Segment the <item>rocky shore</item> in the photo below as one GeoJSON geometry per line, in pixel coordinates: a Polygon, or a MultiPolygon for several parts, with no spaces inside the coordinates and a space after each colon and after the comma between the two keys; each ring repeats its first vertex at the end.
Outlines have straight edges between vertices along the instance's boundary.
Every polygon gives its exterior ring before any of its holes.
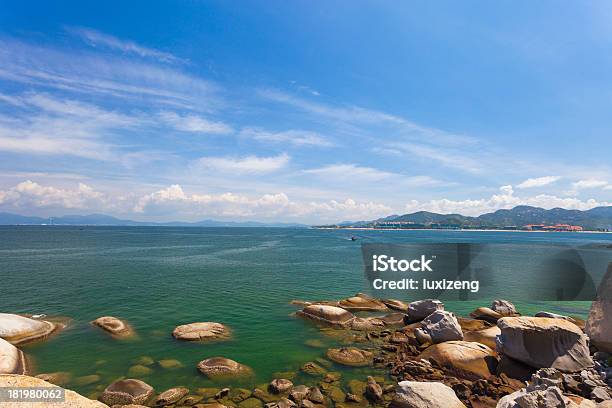
{"type": "MultiPolygon", "coordinates": [[[[476,309],[467,317],[457,316],[437,299],[426,299],[409,303],[393,299],[376,299],[362,293],[339,301],[295,301],[297,318],[305,319],[339,342],[340,346],[321,350],[321,356],[313,361],[307,361],[295,372],[280,373],[267,383],[248,388],[229,386],[238,378],[252,378],[254,369],[226,356],[209,357],[197,363],[193,373],[215,381],[219,387],[190,389],[179,384],[167,390],[158,390],[137,378],[140,370],[148,370],[153,361],[145,357],[130,369],[135,378],[120,378],[108,385],[90,399],[73,392],[67,392],[66,407],[138,407],[147,406],[215,408],[233,407],[246,408],[364,408],[368,406],[400,408],[441,407],[496,407],[500,408],[561,407],[612,407],[612,355],[610,323],[612,315],[608,293],[600,291],[587,322],[576,318],[543,311],[533,316],[523,316],[510,301],[499,299],[476,309]],[[344,378],[345,372],[340,367],[364,373],[362,379],[344,378]]],[[[66,386],[73,383],[68,373],[32,373],[27,356],[17,347],[26,342],[44,340],[63,327],[43,317],[0,314],[0,386],[66,386]]],[[[231,338],[232,329],[218,322],[192,322],[178,325],[171,334],[177,341],[223,341],[231,338]]],[[[105,316],[91,323],[119,340],[135,334],[128,322],[112,316],[105,316]]],[[[322,346],[315,340],[309,340],[313,347],[322,346]]],[[[100,381],[81,377],[79,381],[100,381]]],[[[602,287],[611,279],[609,272],[602,287]]]]}

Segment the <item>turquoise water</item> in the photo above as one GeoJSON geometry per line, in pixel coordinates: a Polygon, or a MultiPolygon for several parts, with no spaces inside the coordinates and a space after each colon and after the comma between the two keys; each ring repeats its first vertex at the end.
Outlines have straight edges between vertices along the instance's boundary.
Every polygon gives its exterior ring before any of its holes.
{"type": "MultiPolygon", "coordinates": [[[[71,385],[77,392],[90,393],[125,375],[133,361],[143,355],[156,359],[178,359],[185,367],[168,371],[154,365],[154,373],[142,378],[158,389],[179,385],[203,387],[212,385],[194,368],[199,360],[218,355],[228,357],[252,367],[257,375],[252,384],[268,382],[275,372],[298,369],[305,362],[323,356],[325,350],[305,346],[304,341],[315,338],[334,344],[311,324],[291,315],[297,308],[288,303],[294,299],[340,299],[358,292],[368,292],[369,285],[364,276],[360,247],[360,242],[444,242],[563,243],[610,242],[610,234],[431,231],[358,231],[359,241],[349,241],[350,232],[339,230],[240,228],[103,227],[0,227],[0,312],[67,316],[72,320],[66,329],[46,341],[23,346],[24,351],[32,358],[36,372],[69,371],[74,378],[97,373],[103,378],[99,383],[85,386],[71,385]],[[177,342],[170,336],[174,326],[195,321],[218,321],[230,326],[234,335],[231,341],[213,344],[177,342]],[[102,315],[113,315],[127,320],[136,329],[137,337],[130,340],[116,340],[90,325],[90,321],[102,315]]],[[[519,310],[526,315],[542,309],[584,316],[588,313],[589,302],[518,303],[519,310]]],[[[472,301],[447,303],[447,309],[462,315],[486,303],[472,301]]]]}

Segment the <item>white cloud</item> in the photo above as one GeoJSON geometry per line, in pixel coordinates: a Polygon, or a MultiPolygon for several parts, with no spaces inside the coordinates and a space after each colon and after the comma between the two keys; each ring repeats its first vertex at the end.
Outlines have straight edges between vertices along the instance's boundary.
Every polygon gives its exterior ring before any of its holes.
{"type": "Polygon", "coordinates": [[[556,176],[542,176],[544,177],[533,178],[529,178],[525,180],[516,186],[517,188],[521,189],[541,187],[551,184],[559,180],[562,177],[556,176]]]}
{"type": "Polygon", "coordinates": [[[18,184],[11,188],[0,192],[0,206],[12,209],[51,208],[76,209],[91,209],[108,208],[109,198],[104,194],[83,183],[79,183],[76,189],[65,189],[48,186],[44,186],[32,181],[28,180],[18,184]]]}
{"type": "Polygon", "coordinates": [[[180,131],[198,133],[223,134],[231,133],[233,130],[230,126],[222,122],[209,120],[197,115],[191,114],[180,115],[175,112],[165,111],[159,113],[159,115],[162,121],[180,131]]]}
{"type": "Polygon", "coordinates": [[[414,200],[408,203],[405,208],[407,212],[411,212],[423,210],[446,214],[449,213],[457,213],[474,216],[502,209],[510,209],[519,205],[525,205],[538,207],[549,209],[558,207],[568,209],[588,210],[595,207],[612,205],[612,202],[598,201],[594,199],[583,200],[573,197],[560,197],[552,195],[542,194],[534,196],[519,197],[515,195],[511,185],[501,186],[499,193],[487,198],[472,200],[457,200],[443,199],[433,200],[426,202],[421,202],[414,200]]]}
{"type": "Polygon", "coordinates": [[[104,46],[127,53],[134,54],[143,57],[152,58],[166,62],[173,62],[180,61],[180,59],[169,53],[146,47],[129,40],[123,40],[108,34],[103,33],[93,29],[82,27],[66,27],[67,31],[80,37],[92,46],[104,46]]]}
{"type": "Polygon", "coordinates": [[[335,145],[319,134],[315,132],[300,130],[290,130],[279,132],[271,132],[258,128],[248,127],[241,130],[239,135],[243,137],[252,138],[259,141],[264,141],[278,143],[284,143],[286,142],[298,146],[308,146],[329,147],[335,145]]]}
{"type": "Polygon", "coordinates": [[[573,189],[578,190],[586,189],[603,188],[610,186],[608,182],[604,180],[592,179],[585,179],[572,183],[572,185],[573,189]]]}
{"type": "Polygon", "coordinates": [[[284,168],[289,164],[290,156],[285,153],[279,155],[267,157],[252,156],[238,157],[202,157],[195,163],[195,167],[204,170],[208,169],[224,173],[239,174],[262,174],[274,172],[284,168]]]}

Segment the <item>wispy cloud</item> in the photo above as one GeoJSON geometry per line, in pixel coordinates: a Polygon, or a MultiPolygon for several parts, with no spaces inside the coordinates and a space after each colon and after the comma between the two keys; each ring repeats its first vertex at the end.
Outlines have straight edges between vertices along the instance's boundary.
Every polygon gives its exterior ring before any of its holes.
{"type": "Polygon", "coordinates": [[[148,58],[153,58],[165,62],[176,62],[183,60],[169,53],[165,52],[143,46],[132,41],[121,39],[116,37],[90,28],[80,27],[66,27],[66,31],[81,38],[89,44],[96,47],[106,47],[126,53],[148,58]]]}
{"type": "Polygon", "coordinates": [[[290,130],[278,132],[272,132],[259,128],[248,127],[242,129],[239,134],[240,136],[266,142],[279,143],[288,143],[297,146],[307,146],[330,147],[335,145],[323,136],[315,132],[302,130],[290,130]]]}
{"type": "Polygon", "coordinates": [[[289,164],[290,156],[284,153],[276,156],[264,157],[257,156],[231,157],[203,157],[196,161],[195,167],[200,169],[218,171],[218,172],[236,174],[262,174],[274,172],[283,169],[289,164]]]}
{"type": "Polygon", "coordinates": [[[525,180],[516,186],[517,188],[521,189],[541,187],[551,184],[559,180],[562,177],[556,176],[542,176],[544,177],[529,178],[525,180]]]}
{"type": "Polygon", "coordinates": [[[578,190],[589,189],[604,188],[608,186],[609,184],[606,180],[592,179],[585,179],[572,183],[572,185],[573,189],[578,190]]]}
{"type": "Polygon", "coordinates": [[[180,131],[186,132],[199,133],[224,134],[232,133],[233,131],[232,127],[225,123],[218,121],[212,121],[198,115],[190,114],[181,115],[175,112],[168,111],[164,111],[159,114],[162,121],[180,131]]]}

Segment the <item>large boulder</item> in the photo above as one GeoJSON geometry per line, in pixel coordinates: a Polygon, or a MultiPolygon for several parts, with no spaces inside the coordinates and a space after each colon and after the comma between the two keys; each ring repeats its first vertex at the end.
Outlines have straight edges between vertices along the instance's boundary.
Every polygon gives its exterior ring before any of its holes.
{"type": "MultiPolygon", "coordinates": [[[[0,405],[7,408],[14,407],[28,406],[62,408],[108,408],[108,406],[101,402],[89,399],[71,390],[65,390],[65,401],[52,404],[31,403],[1,404],[0,405]]],[[[39,387],[48,388],[57,386],[38,378],[21,375],[0,374],[0,387],[18,387],[20,388],[39,387]]]]}
{"type": "Polygon", "coordinates": [[[607,271],[598,288],[597,297],[592,303],[588,319],[585,327],[585,331],[592,343],[598,350],[612,353],[612,263],[610,263],[607,271]]]}
{"type": "Polygon", "coordinates": [[[106,388],[99,397],[99,400],[110,406],[117,405],[125,405],[132,404],[143,405],[154,395],[154,389],[146,383],[137,379],[123,379],[114,382],[108,386],[106,388]]]}
{"type": "Polygon", "coordinates": [[[405,323],[408,324],[420,321],[428,316],[435,311],[444,310],[444,304],[438,300],[432,299],[425,299],[419,301],[411,302],[408,306],[405,319],[405,323]]]}
{"type": "Polygon", "coordinates": [[[491,326],[491,327],[480,330],[465,332],[464,335],[464,339],[465,341],[481,343],[493,349],[497,348],[496,347],[496,340],[497,336],[501,334],[501,329],[497,326],[491,326]]]}
{"type": "Polygon", "coordinates": [[[498,326],[501,330],[501,334],[497,338],[497,351],[535,368],[542,368],[551,367],[566,372],[575,372],[594,365],[590,356],[586,335],[574,324],[564,319],[558,319],[535,317],[503,317],[498,322],[498,326]]]}
{"type": "Polygon", "coordinates": [[[465,406],[457,397],[453,389],[439,382],[425,382],[403,381],[398,383],[396,390],[396,396],[390,404],[390,408],[465,408],[465,406]]]}
{"type": "Polygon", "coordinates": [[[408,311],[408,304],[400,300],[394,299],[383,299],[382,301],[388,308],[399,311],[404,312],[408,311]]]}
{"type": "Polygon", "coordinates": [[[191,341],[204,341],[228,339],[231,337],[231,332],[229,328],[220,323],[214,322],[198,322],[177,326],[173,332],[173,336],[177,339],[191,341]]]}
{"type": "Polygon", "coordinates": [[[331,360],[337,363],[342,365],[353,366],[366,366],[372,364],[373,358],[373,353],[368,351],[352,347],[348,347],[348,348],[330,349],[327,352],[327,357],[331,360]]]}
{"type": "Polygon", "coordinates": [[[385,328],[386,324],[381,318],[373,317],[366,317],[364,318],[360,317],[356,317],[350,321],[350,325],[348,325],[352,330],[363,331],[372,331],[381,330],[385,328]]]}
{"type": "Polygon", "coordinates": [[[10,343],[0,338],[0,374],[25,374],[27,370],[25,357],[23,352],[10,343]]]}
{"type": "Polygon", "coordinates": [[[57,327],[56,324],[42,320],[38,320],[14,314],[0,313],[0,337],[15,345],[31,341],[42,339],[48,336],[55,331],[57,327]]]}
{"type": "Polygon", "coordinates": [[[105,331],[116,337],[128,337],[134,335],[133,331],[127,322],[115,317],[111,316],[103,316],[91,322],[95,326],[99,327],[105,331]]]}
{"type": "Polygon", "coordinates": [[[352,313],[342,308],[335,306],[314,304],[307,306],[302,310],[297,312],[297,315],[310,319],[332,325],[345,326],[349,324],[355,317],[352,313]]]}
{"type": "MultiPolygon", "coordinates": [[[[463,334],[460,326],[454,314],[446,311],[439,310],[432,313],[421,322],[421,327],[415,330],[416,339],[426,339],[433,343],[441,343],[446,341],[461,340],[463,339],[463,334]]],[[[424,343],[426,341],[420,341],[424,343]]]]}
{"type": "Polygon", "coordinates": [[[497,299],[493,301],[490,309],[497,313],[498,313],[502,316],[510,317],[519,315],[514,304],[507,300],[497,299]]]}
{"type": "Polygon", "coordinates": [[[503,317],[501,314],[495,311],[490,308],[484,307],[479,307],[473,311],[469,314],[472,318],[476,319],[483,320],[490,323],[496,324],[499,319],[503,317]]]}
{"type": "Polygon", "coordinates": [[[254,373],[251,368],[235,361],[224,357],[213,357],[204,360],[198,363],[197,367],[199,371],[211,379],[216,380],[222,380],[234,378],[249,377],[254,373]]]}
{"type": "Polygon", "coordinates": [[[572,402],[569,398],[565,396],[559,388],[555,387],[549,387],[545,389],[536,389],[529,391],[524,388],[514,392],[501,398],[498,402],[496,408],[542,408],[553,407],[557,408],[572,407],[578,407],[578,405],[572,402]]]}
{"type": "Polygon", "coordinates": [[[460,341],[450,341],[442,343],[436,344],[429,347],[420,354],[419,358],[427,360],[432,360],[436,362],[438,366],[443,367],[461,377],[469,379],[487,379],[494,375],[496,371],[497,361],[497,355],[492,349],[482,344],[472,342],[460,341]]]}
{"type": "Polygon", "coordinates": [[[340,301],[337,305],[346,310],[354,312],[357,311],[384,311],[388,310],[386,304],[382,301],[361,293],[359,293],[354,296],[340,301]]]}

